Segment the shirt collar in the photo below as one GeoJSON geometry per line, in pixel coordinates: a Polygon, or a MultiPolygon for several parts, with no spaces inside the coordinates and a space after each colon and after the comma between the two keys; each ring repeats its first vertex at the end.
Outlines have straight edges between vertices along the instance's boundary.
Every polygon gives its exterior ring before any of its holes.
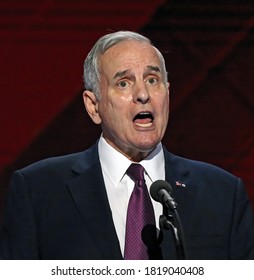
{"type": "Polygon", "coordinates": [[[103,172],[107,175],[110,180],[112,181],[113,185],[117,186],[119,182],[120,182],[126,171],[131,163],[131,161],[107,143],[105,139],[101,136],[99,140],[98,147],[99,157],[103,172]]]}
{"type": "MultiPolygon", "coordinates": [[[[132,162],[122,154],[115,149],[107,143],[105,139],[101,136],[99,140],[98,147],[100,161],[102,168],[103,172],[107,175],[114,185],[117,186],[125,174],[126,171],[132,162]]],[[[163,151],[161,143],[159,143],[149,156],[140,162],[145,169],[147,174],[150,178],[152,182],[161,179],[165,180],[165,164],[163,151]]]]}
{"type": "Polygon", "coordinates": [[[145,169],[147,174],[151,180],[153,182],[160,179],[163,180],[165,180],[165,164],[164,155],[161,142],[156,147],[152,152],[152,153],[148,155],[149,156],[140,162],[140,163],[145,169]]]}

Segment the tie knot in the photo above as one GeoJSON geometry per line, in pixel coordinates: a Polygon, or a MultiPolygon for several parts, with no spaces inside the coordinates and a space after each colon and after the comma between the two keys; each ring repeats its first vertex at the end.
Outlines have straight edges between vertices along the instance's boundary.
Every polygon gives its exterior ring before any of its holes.
{"type": "Polygon", "coordinates": [[[130,178],[136,182],[142,180],[144,180],[144,167],[142,165],[138,164],[132,163],[129,167],[126,172],[129,177],[130,175],[130,178]]]}

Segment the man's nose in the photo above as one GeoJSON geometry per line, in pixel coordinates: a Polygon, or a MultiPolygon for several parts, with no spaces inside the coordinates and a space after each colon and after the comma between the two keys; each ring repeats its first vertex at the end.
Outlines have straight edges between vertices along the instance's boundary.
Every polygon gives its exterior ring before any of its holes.
{"type": "Polygon", "coordinates": [[[149,90],[148,90],[146,85],[143,81],[142,83],[136,84],[134,96],[134,102],[136,103],[140,103],[145,104],[149,102],[150,101],[150,97],[149,90]]]}

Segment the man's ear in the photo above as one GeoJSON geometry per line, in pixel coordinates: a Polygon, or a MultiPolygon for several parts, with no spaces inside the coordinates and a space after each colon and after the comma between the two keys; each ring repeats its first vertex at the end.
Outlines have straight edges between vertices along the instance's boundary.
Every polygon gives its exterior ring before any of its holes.
{"type": "Polygon", "coordinates": [[[90,91],[86,90],[83,93],[83,100],[86,110],[90,117],[96,125],[101,123],[101,119],[99,114],[98,111],[98,101],[94,93],[90,91]]]}

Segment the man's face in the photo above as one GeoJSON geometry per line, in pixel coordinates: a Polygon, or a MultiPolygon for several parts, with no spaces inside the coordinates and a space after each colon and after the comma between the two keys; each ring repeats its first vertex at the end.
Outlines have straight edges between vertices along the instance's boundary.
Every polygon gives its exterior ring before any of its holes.
{"type": "Polygon", "coordinates": [[[101,124],[103,132],[103,136],[109,144],[133,161],[140,161],[150,153],[161,140],[165,132],[168,120],[169,108],[169,85],[164,80],[159,57],[157,53],[153,47],[147,43],[134,41],[124,41],[110,48],[99,58],[100,80],[100,100],[95,101],[98,115],[95,122],[101,124]]]}

